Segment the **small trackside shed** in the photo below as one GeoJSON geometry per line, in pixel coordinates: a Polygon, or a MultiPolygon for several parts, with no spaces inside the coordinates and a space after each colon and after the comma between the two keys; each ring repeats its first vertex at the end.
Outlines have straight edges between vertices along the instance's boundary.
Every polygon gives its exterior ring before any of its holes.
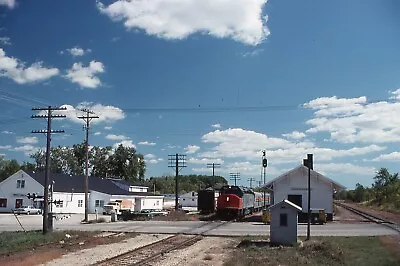
{"type": "MultiPolygon", "coordinates": [[[[282,201],[286,199],[302,208],[303,212],[299,214],[299,219],[300,221],[307,217],[308,199],[308,167],[301,165],[285,173],[270,181],[266,184],[265,188],[271,191],[271,205],[282,201]]],[[[324,209],[327,216],[327,221],[332,221],[334,213],[333,208],[333,195],[336,190],[338,192],[346,188],[344,186],[313,170],[311,170],[311,182],[311,209],[324,209]]]]}
{"type": "Polygon", "coordinates": [[[298,217],[298,213],[302,211],[301,207],[298,206],[287,200],[284,200],[268,208],[271,214],[270,227],[270,239],[271,245],[293,245],[297,243],[297,233],[298,217]]]}

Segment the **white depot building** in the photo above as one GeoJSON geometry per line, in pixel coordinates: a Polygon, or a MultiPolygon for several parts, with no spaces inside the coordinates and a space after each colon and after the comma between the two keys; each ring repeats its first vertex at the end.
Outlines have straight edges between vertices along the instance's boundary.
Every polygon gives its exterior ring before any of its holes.
{"type": "MultiPolygon", "coordinates": [[[[287,172],[268,182],[265,187],[271,191],[271,205],[278,203],[284,200],[288,200],[302,208],[303,212],[299,214],[299,220],[306,218],[308,207],[308,167],[301,165],[287,172]]],[[[327,216],[327,220],[330,221],[333,219],[334,210],[333,205],[333,196],[335,191],[338,192],[346,188],[345,187],[323,175],[311,169],[310,176],[311,197],[310,206],[311,209],[324,209],[327,216]]]]}
{"type": "MultiPolygon", "coordinates": [[[[123,180],[94,177],[89,177],[89,212],[93,213],[97,212],[102,214],[104,205],[111,201],[120,200],[132,200],[135,210],[152,209],[163,209],[163,196],[155,195],[146,191],[148,187],[131,185],[123,180]]],[[[27,194],[35,194],[39,196],[43,196],[44,190],[44,172],[27,172],[20,170],[0,183],[0,213],[9,212],[24,205],[34,206],[38,208],[43,208],[43,199],[39,198],[34,200],[28,198],[27,194]]],[[[53,182],[53,200],[61,200],[60,204],[51,206],[54,213],[84,213],[85,209],[84,202],[84,176],[72,176],[64,174],[58,174],[50,173],[53,182]]]]}

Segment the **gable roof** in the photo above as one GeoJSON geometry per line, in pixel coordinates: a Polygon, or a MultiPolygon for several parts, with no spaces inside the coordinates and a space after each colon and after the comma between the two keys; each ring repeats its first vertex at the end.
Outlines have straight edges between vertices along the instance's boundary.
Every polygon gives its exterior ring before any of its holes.
{"type": "MultiPolygon", "coordinates": [[[[316,176],[321,179],[328,183],[331,183],[336,190],[341,190],[346,189],[346,187],[319,173],[317,171],[311,170],[311,176],[316,176]]],[[[269,188],[273,183],[282,179],[288,175],[300,169],[302,169],[308,171],[308,169],[307,167],[303,165],[300,165],[295,168],[289,171],[282,174],[274,179],[269,181],[265,184],[264,188],[269,188]]]]}
{"type": "MultiPolygon", "coordinates": [[[[55,182],[53,190],[55,192],[80,193],[84,193],[84,186],[85,176],[81,175],[77,176],[72,176],[65,174],[50,173],[51,178],[55,182]]],[[[92,190],[111,195],[127,195],[146,196],[150,196],[154,194],[147,192],[130,192],[119,187],[115,184],[109,179],[89,176],[89,190],[92,190]]],[[[29,175],[43,186],[44,186],[45,182],[45,172],[25,172],[29,175]]]]}
{"type": "Polygon", "coordinates": [[[299,206],[295,204],[290,201],[285,199],[286,200],[284,200],[269,207],[270,211],[272,209],[274,209],[281,206],[281,205],[285,205],[289,207],[293,208],[299,211],[302,211],[302,208],[299,206]]]}

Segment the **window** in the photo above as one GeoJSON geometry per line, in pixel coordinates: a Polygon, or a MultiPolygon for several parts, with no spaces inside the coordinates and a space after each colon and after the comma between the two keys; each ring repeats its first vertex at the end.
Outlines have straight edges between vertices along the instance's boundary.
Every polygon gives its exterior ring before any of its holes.
{"type": "Polygon", "coordinates": [[[159,201],[157,199],[156,204],[158,207],[159,205],[159,201]]]}
{"type": "Polygon", "coordinates": [[[0,208],[6,208],[7,206],[7,199],[5,198],[0,198],[0,208]]]}
{"type": "Polygon", "coordinates": [[[95,200],[95,206],[96,208],[100,207],[104,207],[104,200],[95,200]]]}
{"type": "Polygon", "coordinates": [[[192,199],[192,201],[195,201],[195,199],[192,199]]]}
{"type": "Polygon", "coordinates": [[[285,212],[284,214],[280,214],[280,226],[283,227],[287,227],[287,215],[285,212]]]}
{"type": "Polygon", "coordinates": [[[78,200],[78,207],[83,207],[83,200],[78,200]]]}
{"type": "Polygon", "coordinates": [[[17,180],[17,188],[24,188],[25,186],[25,180],[17,180]]]}
{"type": "Polygon", "coordinates": [[[60,201],[59,205],[58,203],[54,206],[57,208],[62,208],[63,206],[63,201],[60,201]]]}

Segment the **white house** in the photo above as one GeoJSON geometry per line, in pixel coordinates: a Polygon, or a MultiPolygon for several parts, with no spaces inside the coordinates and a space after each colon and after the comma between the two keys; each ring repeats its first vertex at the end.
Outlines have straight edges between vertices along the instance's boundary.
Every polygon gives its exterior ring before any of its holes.
{"type": "MultiPolygon", "coordinates": [[[[103,212],[103,206],[111,201],[121,199],[130,199],[135,206],[135,210],[152,209],[163,209],[163,196],[157,196],[147,192],[132,192],[123,189],[110,180],[96,177],[89,177],[89,212],[93,214],[96,210],[100,213],[103,212]]],[[[32,205],[39,208],[43,208],[43,199],[32,200],[27,198],[28,193],[37,195],[43,197],[44,189],[44,173],[26,172],[20,170],[0,183],[0,212],[9,212],[23,205],[32,205]]],[[[85,213],[84,188],[84,176],[71,176],[63,174],[57,174],[51,173],[50,175],[53,182],[53,200],[61,201],[58,205],[50,204],[50,210],[55,213],[85,213]]]]}
{"type": "MultiPolygon", "coordinates": [[[[304,210],[299,216],[299,220],[304,219],[308,208],[308,167],[301,165],[291,170],[268,182],[265,187],[271,191],[271,205],[282,201],[286,199],[299,206],[304,210]]],[[[335,190],[338,191],[345,189],[345,187],[323,175],[311,169],[310,188],[311,186],[311,200],[310,205],[311,209],[324,209],[327,216],[327,220],[333,220],[333,195],[335,190]]]]}
{"type": "Polygon", "coordinates": [[[179,204],[183,207],[181,208],[190,207],[196,207],[197,209],[198,203],[198,193],[194,191],[193,191],[186,193],[179,196],[179,204]]]}

